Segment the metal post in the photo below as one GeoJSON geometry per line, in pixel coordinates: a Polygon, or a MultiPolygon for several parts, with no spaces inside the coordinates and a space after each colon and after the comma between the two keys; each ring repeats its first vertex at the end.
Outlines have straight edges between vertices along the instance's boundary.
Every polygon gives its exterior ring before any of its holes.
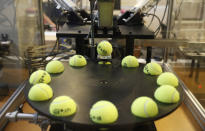
{"type": "MultiPolygon", "coordinates": [[[[169,0],[169,4],[167,5],[169,5],[168,10],[167,22],[167,26],[166,39],[169,39],[170,37],[171,28],[172,24],[172,15],[174,3],[174,0],[169,0]]],[[[165,48],[164,51],[164,62],[166,63],[168,59],[168,48],[165,48]]]]}
{"type": "Polygon", "coordinates": [[[45,43],[44,29],[44,24],[43,20],[44,22],[43,15],[43,11],[42,4],[42,0],[38,0],[38,6],[39,12],[39,16],[40,30],[41,40],[41,44],[44,45],[45,43]]]}
{"type": "Polygon", "coordinates": [[[93,11],[95,3],[95,0],[90,0],[90,4],[91,16],[91,33],[90,31],[91,35],[91,59],[94,60],[95,60],[95,50],[94,37],[94,22],[93,11]]]}
{"type": "Polygon", "coordinates": [[[152,47],[150,46],[151,47],[147,47],[147,54],[146,59],[146,63],[150,63],[151,62],[152,52],[152,47]]]}
{"type": "Polygon", "coordinates": [[[134,38],[128,37],[130,38],[126,38],[126,55],[133,55],[134,51],[134,38]]]}

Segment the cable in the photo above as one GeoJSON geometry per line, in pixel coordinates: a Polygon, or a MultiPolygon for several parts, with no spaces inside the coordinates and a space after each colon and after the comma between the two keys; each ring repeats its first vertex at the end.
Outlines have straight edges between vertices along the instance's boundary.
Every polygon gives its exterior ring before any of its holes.
{"type": "MultiPolygon", "coordinates": [[[[41,67],[44,67],[46,63],[50,62],[51,61],[59,54],[58,49],[59,44],[58,43],[58,39],[57,39],[55,44],[50,52],[45,54],[45,56],[39,56],[32,57],[32,55],[30,55],[36,53],[36,51],[32,52],[28,52],[26,53],[25,51],[24,55],[26,59],[25,62],[27,66],[29,69],[33,69],[41,67]],[[54,52],[54,51],[57,47],[57,51],[54,52]],[[49,60],[46,58],[51,57],[49,60]]],[[[41,49],[36,49],[39,50],[43,50],[41,49]]],[[[41,55],[41,51],[40,54],[41,55]]]]}
{"type": "Polygon", "coordinates": [[[154,31],[155,34],[158,33],[161,27],[161,21],[159,17],[157,15],[153,14],[149,13],[151,14],[144,14],[144,16],[150,16],[150,15],[155,17],[155,19],[156,17],[159,23],[159,27],[154,31]]]}
{"type": "MultiPolygon", "coordinates": [[[[177,20],[181,11],[181,7],[184,1],[185,0],[181,0],[181,1],[178,8],[178,12],[176,13],[175,20],[177,20]]],[[[173,22],[173,24],[171,28],[172,31],[175,26],[175,22],[173,22]]],[[[176,34],[174,32],[173,34],[176,39],[176,34]]],[[[205,0],[203,0],[203,1],[204,1],[205,0]]]]}
{"type": "MultiPolygon", "coordinates": [[[[54,50],[55,50],[57,46],[57,54],[58,52],[58,45],[59,47],[58,43],[58,39],[57,39],[55,44],[53,48],[49,54],[47,56],[42,59],[42,61],[46,60],[48,57],[49,56],[53,55],[54,54],[54,50]]],[[[49,61],[53,60],[56,56],[56,54],[53,56],[54,57],[49,60],[47,61],[49,61]]]]}
{"type": "Polygon", "coordinates": [[[181,0],[181,2],[178,8],[179,10],[177,13],[176,17],[177,19],[181,11],[181,7],[184,0],[181,0]]]}
{"type": "Polygon", "coordinates": [[[56,28],[56,32],[60,31],[59,30],[60,25],[58,24],[60,19],[60,17],[58,17],[55,22],[56,28]]]}
{"type": "Polygon", "coordinates": [[[168,6],[170,2],[170,0],[167,0],[166,3],[165,11],[164,12],[163,16],[161,20],[161,23],[163,23],[167,10],[168,6]]]}
{"type": "Polygon", "coordinates": [[[157,36],[160,31],[160,27],[162,26],[159,26],[154,33],[155,33],[155,36],[157,36]]]}
{"type": "MultiPolygon", "coordinates": [[[[155,6],[156,6],[154,10],[154,16],[156,13],[156,9],[157,11],[159,1],[157,0],[157,2],[155,6]]],[[[154,17],[153,15],[150,23],[147,27],[148,29],[150,27],[154,19],[154,17]]]]}
{"type": "MultiPolygon", "coordinates": [[[[166,5],[164,11],[163,16],[161,20],[159,18],[157,15],[158,19],[158,22],[160,20],[160,24],[158,28],[154,31],[156,37],[160,31],[161,25],[163,22],[167,11],[168,5],[170,0],[167,0],[166,3],[166,5]]],[[[148,26],[148,29],[150,27],[153,21],[153,18],[148,26]]],[[[152,18],[156,17],[155,13],[156,11],[156,9],[153,15],[152,13],[153,17],[152,18]]]]}
{"type": "MultiPolygon", "coordinates": [[[[92,27],[91,25],[90,30],[87,36],[85,37],[88,38],[89,38],[90,34],[91,36],[92,27]]],[[[94,4],[93,10],[95,10],[97,7],[97,1],[99,0],[96,0],[94,4]]],[[[94,16],[93,19],[94,23],[95,21],[97,17],[98,16],[94,16]]],[[[92,10],[91,12],[91,20],[92,22],[92,15],[93,15],[95,14],[92,14],[92,10]]]]}

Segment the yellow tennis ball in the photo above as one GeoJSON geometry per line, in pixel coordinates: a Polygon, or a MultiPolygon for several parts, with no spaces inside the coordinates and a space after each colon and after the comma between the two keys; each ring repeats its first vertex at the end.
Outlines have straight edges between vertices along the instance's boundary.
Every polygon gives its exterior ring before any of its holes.
{"type": "Polygon", "coordinates": [[[56,73],[60,73],[64,71],[64,64],[63,66],[62,62],[54,60],[54,61],[49,62],[46,66],[46,71],[49,73],[54,73],[52,74],[56,73]]]}
{"type": "Polygon", "coordinates": [[[155,99],[156,99],[161,102],[164,103],[177,103],[180,99],[180,95],[178,91],[177,91],[175,87],[168,85],[163,85],[158,88],[157,89],[154,94],[155,99]]]}
{"type": "Polygon", "coordinates": [[[116,107],[113,103],[109,102],[110,101],[101,100],[94,104],[90,110],[90,117],[93,122],[100,124],[108,124],[113,123],[117,120],[118,116],[118,111],[116,107]]]}
{"type": "Polygon", "coordinates": [[[144,71],[145,74],[156,75],[160,75],[162,72],[162,68],[159,64],[155,62],[150,62],[152,63],[149,63],[145,66],[143,71],[144,71]]]}
{"type": "Polygon", "coordinates": [[[178,79],[177,78],[173,73],[169,72],[164,72],[166,73],[162,73],[157,79],[157,84],[160,85],[170,85],[176,87],[178,86],[178,79]]]}
{"type": "Polygon", "coordinates": [[[50,114],[54,115],[55,116],[61,117],[73,115],[76,111],[77,110],[77,106],[74,100],[71,98],[67,96],[58,96],[60,97],[56,97],[51,103],[49,109],[50,114]]]}
{"type": "Polygon", "coordinates": [[[110,56],[112,53],[113,49],[111,44],[109,43],[111,42],[106,41],[102,41],[98,44],[97,49],[97,53],[102,56],[110,56]]]}
{"type": "Polygon", "coordinates": [[[99,61],[98,63],[99,65],[103,65],[105,63],[103,61],[99,61]]]}
{"type": "Polygon", "coordinates": [[[30,77],[29,80],[30,84],[34,84],[32,85],[39,83],[46,83],[46,84],[50,83],[51,79],[50,75],[45,71],[43,70],[39,70],[34,72],[33,72],[30,77]]]}
{"type": "Polygon", "coordinates": [[[69,60],[69,65],[75,67],[81,67],[87,65],[87,62],[84,56],[80,55],[76,55],[72,56],[69,60]]]}
{"type": "Polygon", "coordinates": [[[109,62],[105,62],[105,65],[111,65],[112,63],[108,61],[109,62]]]}
{"type": "Polygon", "coordinates": [[[31,87],[30,91],[29,89],[28,98],[32,101],[43,101],[48,100],[53,97],[53,92],[52,88],[48,85],[44,83],[41,83],[37,84],[31,87]]]}
{"type": "Polygon", "coordinates": [[[124,57],[121,63],[122,67],[138,67],[139,65],[137,58],[134,56],[129,55],[129,56],[124,57]]]}
{"type": "Polygon", "coordinates": [[[137,98],[133,101],[133,102],[131,106],[131,110],[132,114],[138,117],[147,118],[156,116],[158,113],[158,107],[155,101],[152,99],[148,97],[144,96],[141,97],[137,98]]]}

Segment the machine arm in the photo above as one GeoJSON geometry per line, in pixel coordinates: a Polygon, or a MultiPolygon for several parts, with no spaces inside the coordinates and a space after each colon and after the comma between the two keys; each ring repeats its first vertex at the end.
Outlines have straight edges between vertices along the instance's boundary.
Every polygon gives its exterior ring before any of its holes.
{"type": "Polygon", "coordinates": [[[71,0],[53,0],[53,2],[55,2],[57,6],[55,7],[58,9],[62,10],[62,14],[67,17],[66,19],[68,20],[66,21],[68,24],[75,25],[82,25],[86,23],[86,22],[90,20],[90,15],[84,10],[79,9],[75,3],[71,0]]]}
{"type": "Polygon", "coordinates": [[[138,11],[145,13],[149,12],[160,0],[137,0],[137,1],[136,5],[129,11],[136,12],[140,12],[138,11]]]}
{"type": "Polygon", "coordinates": [[[73,11],[74,11],[78,10],[77,6],[73,1],[69,0],[53,0],[57,5],[57,9],[61,9],[60,8],[64,10],[73,11]]]}
{"type": "Polygon", "coordinates": [[[131,9],[130,10],[125,12],[123,15],[119,16],[118,20],[118,24],[121,25],[141,25],[145,24],[143,22],[144,13],[146,13],[150,11],[160,0],[137,0],[137,4],[131,9]]]}

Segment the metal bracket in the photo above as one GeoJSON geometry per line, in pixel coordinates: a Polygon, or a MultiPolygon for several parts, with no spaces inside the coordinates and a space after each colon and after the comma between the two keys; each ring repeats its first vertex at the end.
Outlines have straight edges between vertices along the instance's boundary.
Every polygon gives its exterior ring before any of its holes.
{"type": "Polygon", "coordinates": [[[51,123],[50,119],[47,118],[47,117],[39,115],[38,113],[33,114],[19,113],[18,109],[17,111],[7,113],[5,116],[9,121],[15,122],[19,120],[27,120],[31,123],[33,123],[39,125],[41,127],[42,131],[46,131],[48,127],[51,123]]]}

